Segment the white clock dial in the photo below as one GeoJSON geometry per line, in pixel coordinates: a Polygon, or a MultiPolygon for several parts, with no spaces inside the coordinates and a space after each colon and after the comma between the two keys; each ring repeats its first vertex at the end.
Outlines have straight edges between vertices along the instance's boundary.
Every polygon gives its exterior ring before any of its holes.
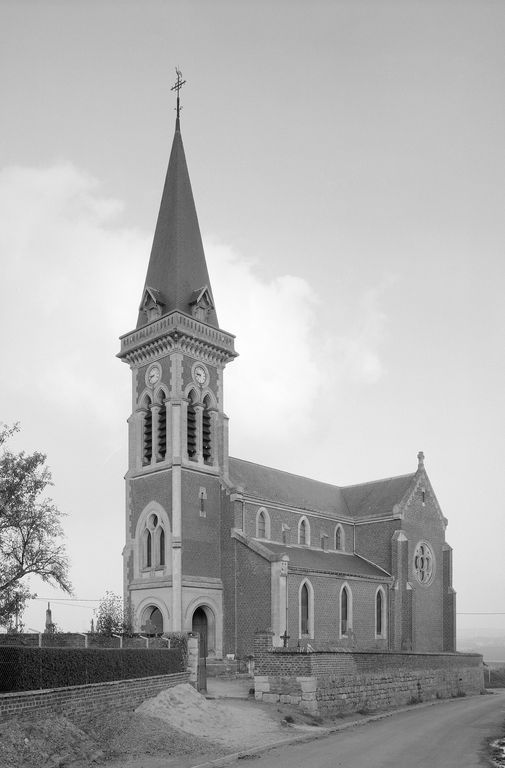
{"type": "Polygon", "coordinates": [[[202,385],[206,382],[207,376],[205,369],[201,366],[196,366],[193,373],[195,381],[199,384],[202,385]]]}
{"type": "Polygon", "coordinates": [[[160,372],[158,368],[157,367],[153,367],[148,373],[148,382],[153,385],[157,383],[160,378],[160,372]]]}

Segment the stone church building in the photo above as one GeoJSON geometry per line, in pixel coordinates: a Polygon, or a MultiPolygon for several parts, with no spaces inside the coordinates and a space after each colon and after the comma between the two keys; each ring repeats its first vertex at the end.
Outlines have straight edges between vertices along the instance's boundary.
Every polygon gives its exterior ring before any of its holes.
{"type": "Polygon", "coordinates": [[[204,636],[208,655],[220,658],[229,653],[242,658],[252,653],[254,630],[272,628],[275,645],[312,644],[319,647],[429,651],[455,651],[455,595],[452,585],[452,552],[445,540],[446,521],[425,470],[423,453],[419,453],[416,471],[407,474],[346,487],[325,483],[228,456],[228,420],[223,410],[224,369],[236,356],[234,336],[219,326],[185,156],[178,117],[136,328],[121,337],[120,358],[129,364],[132,374],[132,412],[129,418],[129,462],[126,478],[126,541],[124,549],[124,586],[136,631],[200,631],[204,636]]]}

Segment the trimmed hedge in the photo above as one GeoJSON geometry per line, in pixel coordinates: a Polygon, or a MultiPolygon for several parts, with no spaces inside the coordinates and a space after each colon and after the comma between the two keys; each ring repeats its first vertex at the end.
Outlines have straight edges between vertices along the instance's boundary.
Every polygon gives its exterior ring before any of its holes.
{"type": "Polygon", "coordinates": [[[5,646],[0,648],[0,692],[22,691],[62,687],[154,676],[182,672],[185,668],[182,649],[136,649],[98,648],[42,648],[5,646]]]}

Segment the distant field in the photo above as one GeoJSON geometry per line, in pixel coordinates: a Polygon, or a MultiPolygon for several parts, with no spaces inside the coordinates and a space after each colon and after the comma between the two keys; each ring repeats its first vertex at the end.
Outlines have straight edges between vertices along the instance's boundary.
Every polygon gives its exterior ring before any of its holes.
{"type": "Polygon", "coordinates": [[[485,683],[486,687],[493,688],[505,688],[505,662],[486,662],[486,666],[484,669],[485,683]]]}

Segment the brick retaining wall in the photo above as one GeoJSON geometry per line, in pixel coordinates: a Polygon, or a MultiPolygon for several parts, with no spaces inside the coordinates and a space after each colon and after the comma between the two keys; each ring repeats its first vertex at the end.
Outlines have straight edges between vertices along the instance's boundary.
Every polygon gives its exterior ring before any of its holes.
{"type": "Polygon", "coordinates": [[[375,652],[339,650],[332,652],[301,653],[287,649],[271,649],[271,633],[257,633],[255,640],[255,698],[270,703],[282,702],[296,705],[314,714],[329,715],[345,712],[382,709],[439,698],[448,698],[480,693],[484,688],[482,656],[475,654],[441,653],[375,652]]]}
{"type": "Polygon", "coordinates": [[[179,684],[189,682],[190,672],[171,674],[94,684],[25,692],[0,694],[0,721],[16,716],[36,715],[45,716],[52,714],[69,715],[77,722],[88,714],[109,711],[113,708],[119,710],[133,710],[147,699],[155,696],[161,691],[179,684]]]}

